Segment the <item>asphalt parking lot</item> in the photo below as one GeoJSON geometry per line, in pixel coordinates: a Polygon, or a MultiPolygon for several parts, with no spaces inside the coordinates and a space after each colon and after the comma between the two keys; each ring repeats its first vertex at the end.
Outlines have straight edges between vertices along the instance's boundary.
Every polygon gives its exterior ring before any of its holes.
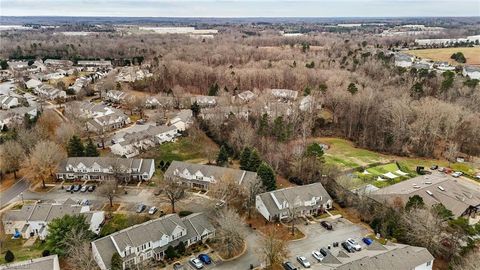
{"type": "MultiPolygon", "coordinates": [[[[296,256],[304,256],[311,264],[314,269],[315,264],[320,264],[312,256],[312,251],[322,248],[326,248],[330,245],[333,251],[333,242],[339,242],[339,244],[349,238],[353,238],[360,244],[364,246],[361,239],[370,232],[362,226],[356,225],[345,219],[341,218],[336,221],[332,221],[334,229],[330,232],[324,228],[318,223],[306,225],[299,225],[300,230],[307,236],[304,239],[290,242],[289,245],[290,256],[288,260],[293,263],[296,267],[303,268],[296,260],[296,256]]],[[[339,248],[334,248],[335,252],[331,251],[335,256],[342,247],[340,245],[339,248]]]]}

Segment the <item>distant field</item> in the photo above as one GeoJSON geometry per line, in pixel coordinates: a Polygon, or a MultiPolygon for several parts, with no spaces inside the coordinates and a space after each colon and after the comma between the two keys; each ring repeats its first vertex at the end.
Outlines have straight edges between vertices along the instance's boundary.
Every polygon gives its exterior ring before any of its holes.
{"type": "Polygon", "coordinates": [[[423,58],[429,59],[435,61],[447,61],[453,64],[460,64],[449,57],[454,53],[459,52],[463,53],[467,60],[467,64],[472,65],[480,65],[480,47],[468,47],[466,48],[449,48],[427,49],[412,50],[405,52],[418,57],[423,58]]]}

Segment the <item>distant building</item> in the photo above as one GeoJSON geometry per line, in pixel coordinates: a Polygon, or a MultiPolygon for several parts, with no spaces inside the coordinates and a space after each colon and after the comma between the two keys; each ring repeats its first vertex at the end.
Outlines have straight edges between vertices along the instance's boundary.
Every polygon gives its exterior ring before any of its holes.
{"type": "Polygon", "coordinates": [[[128,96],[129,95],[125,92],[116,90],[111,90],[109,91],[108,91],[105,97],[106,100],[116,103],[120,103],[125,101],[128,96]]]}
{"type": "Polygon", "coordinates": [[[105,180],[114,179],[117,177],[129,181],[129,180],[146,181],[151,179],[155,171],[154,159],[141,159],[119,158],[97,157],[70,157],[61,162],[56,173],[56,178],[59,180],[105,180]]]}
{"type": "Polygon", "coordinates": [[[50,100],[62,99],[66,98],[66,92],[64,91],[54,87],[48,84],[43,84],[38,87],[34,88],[34,93],[43,98],[50,100]]]}
{"type": "Polygon", "coordinates": [[[217,105],[217,97],[215,96],[193,96],[191,99],[191,104],[194,104],[195,102],[201,107],[213,107],[217,105]]]}
{"type": "Polygon", "coordinates": [[[99,133],[103,133],[109,131],[121,128],[125,126],[131,122],[130,118],[126,114],[119,110],[102,104],[91,103],[87,102],[83,102],[79,104],[80,108],[80,112],[82,116],[89,119],[86,124],[87,130],[99,133]]]}
{"type": "Polygon", "coordinates": [[[239,101],[244,102],[248,102],[253,100],[257,96],[251,91],[247,90],[240,93],[236,96],[239,101]]]}
{"type": "Polygon", "coordinates": [[[18,97],[7,95],[0,95],[0,108],[5,110],[13,108],[19,106],[19,101],[18,97]]]}
{"type": "Polygon", "coordinates": [[[332,199],[320,182],[308,185],[285,188],[263,193],[256,196],[256,210],[269,221],[275,221],[290,217],[295,213],[296,216],[315,215],[331,208],[333,203],[332,199]]]}
{"type": "Polygon", "coordinates": [[[110,269],[112,256],[117,253],[119,254],[122,261],[122,269],[136,269],[135,265],[147,260],[155,260],[159,261],[164,259],[166,249],[170,246],[176,247],[181,241],[188,247],[194,244],[203,242],[215,235],[215,229],[203,213],[194,213],[182,218],[175,214],[171,214],[130,227],[99,239],[92,242],[92,250],[93,256],[99,267],[103,270],[110,269]]]}
{"type": "Polygon", "coordinates": [[[16,262],[6,264],[0,266],[0,270],[61,270],[59,263],[58,255],[54,254],[56,255],[52,255],[44,257],[32,259],[16,262]]]}
{"type": "Polygon", "coordinates": [[[178,131],[185,131],[193,122],[192,118],[193,116],[192,111],[189,109],[184,109],[186,110],[181,110],[178,114],[169,121],[169,124],[174,126],[176,127],[178,131]]]}
{"type": "Polygon", "coordinates": [[[79,66],[90,67],[108,67],[112,65],[111,62],[112,61],[100,60],[81,60],[77,62],[78,67],[79,66]]]}
{"type": "Polygon", "coordinates": [[[43,63],[46,65],[56,67],[69,67],[73,65],[73,62],[69,60],[53,59],[46,59],[43,63]]]}
{"type": "Polygon", "coordinates": [[[91,211],[89,205],[80,205],[69,199],[63,203],[39,203],[31,205],[25,205],[19,210],[8,210],[2,218],[3,225],[6,233],[15,237],[17,235],[27,239],[34,236],[38,236],[40,239],[44,240],[48,234],[48,225],[53,219],[60,218],[66,215],[84,215],[91,231],[97,234],[100,232],[100,226],[104,220],[104,211],[91,211]]]}
{"type": "Polygon", "coordinates": [[[412,56],[404,54],[396,54],[395,57],[395,66],[407,68],[412,66],[414,58],[412,56]]]}
{"type": "Polygon", "coordinates": [[[435,173],[430,175],[424,175],[412,178],[401,182],[372,192],[366,195],[382,204],[387,203],[393,204],[395,200],[401,199],[406,204],[411,196],[418,195],[423,198],[425,205],[430,206],[437,204],[441,204],[451,211],[456,218],[462,216],[470,219],[470,223],[478,222],[480,218],[479,214],[480,210],[480,186],[473,184],[468,181],[439,173],[435,173]]]}
{"type": "Polygon", "coordinates": [[[173,161],[167,170],[164,174],[164,178],[168,181],[175,181],[180,182],[189,187],[206,190],[210,188],[210,186],[222,181],[229,179],[240,185],[252,181],[257,178],[257,174],[255,172],[251,172],[238,169],[234,169],[210,165],[204,165],[177,161],[173,161]]]}
{"type": "Polygon", "coordinates": [[[465,76],[469,76],[472,79],[476,79],[480,80],[480,67],[470,66],[464,66],[462,74],[465,76]]]}
{"type": "Polygon", "coordinates": [[[285,100],[296,100],[298,95],[298,91],[286,89],[271,89],[270,92],[270,94],[274,97],[278,99],[285,100]]]}
{"type": "Polygon", "coordinates": [[[4,126],[10,127],[17,124],[22,124],[25,119],[26,115],[27,116],[31,119],[32,119],[37,116],[38,111],[36,106],[32,106],[30,107],[18,107],[12,108],[6,111],[0,110],[0,129],[4,129],[4,126]]]}
{"type": "Polygon", "coordinates": [[[26,84],[26,88],[30,89],[34,89],[40,86],[42,83],[41,81],[33,78],[29,80],[24,84],[26,84]]]}

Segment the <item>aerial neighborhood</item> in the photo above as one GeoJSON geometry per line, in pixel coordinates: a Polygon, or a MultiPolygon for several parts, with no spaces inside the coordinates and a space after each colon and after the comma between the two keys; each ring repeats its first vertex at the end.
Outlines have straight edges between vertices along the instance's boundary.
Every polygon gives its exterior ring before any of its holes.
{"type": "MultiPolygon", "coordinates": [[[[31,270],[239,269],[398,270],[419,270],[480,269],[480,25],[478,17],[322,18],[271,17],[212,18],[199,14],[192,17],[114,17],[35,17],[1,16],[0,30],[0,270],[26,269],[31,270]]],[[[234,4],[252,6],[253,0],[234,4]]],[[[304,5],[317,7],[316,1],[309,1],[304,5]]]]}

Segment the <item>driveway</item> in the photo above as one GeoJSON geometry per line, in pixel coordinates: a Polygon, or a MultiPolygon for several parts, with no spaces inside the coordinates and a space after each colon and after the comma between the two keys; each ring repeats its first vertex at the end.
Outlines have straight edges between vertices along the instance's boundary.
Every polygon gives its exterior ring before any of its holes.
{"type": "Polygon", "coordinates": [[[352,238],[360,242],[362,237],[369,233],[367,229],[361,226],[352,223],[344,218],[341,218],[333,222],[334,230],[330,231],[326,230],[318,223],[307,225],[298,225],[301,231],[306,235],[305,239],[290,242],[289,247],[290,255],[289,260],[301,269],[300,265],[296,260],[296,256],[303,256],[307,258],[313,266],[317,263],[310,253],[314,250],[318,250],[323,247],[327,248],[329,245],[333,247],[333,242],[338,242],[340,243],[344,241],[348,238],[352,238]]]}
{"type": "Polygon", "coordinates": [[[0,209],[4,207],[11,201],[16,198],[19,199],[18,196],[23,192],[27,190],[29,186],[29,181],[24,178],[22,178],[9,188],[6,190],[0,193],[0,209]]]}

